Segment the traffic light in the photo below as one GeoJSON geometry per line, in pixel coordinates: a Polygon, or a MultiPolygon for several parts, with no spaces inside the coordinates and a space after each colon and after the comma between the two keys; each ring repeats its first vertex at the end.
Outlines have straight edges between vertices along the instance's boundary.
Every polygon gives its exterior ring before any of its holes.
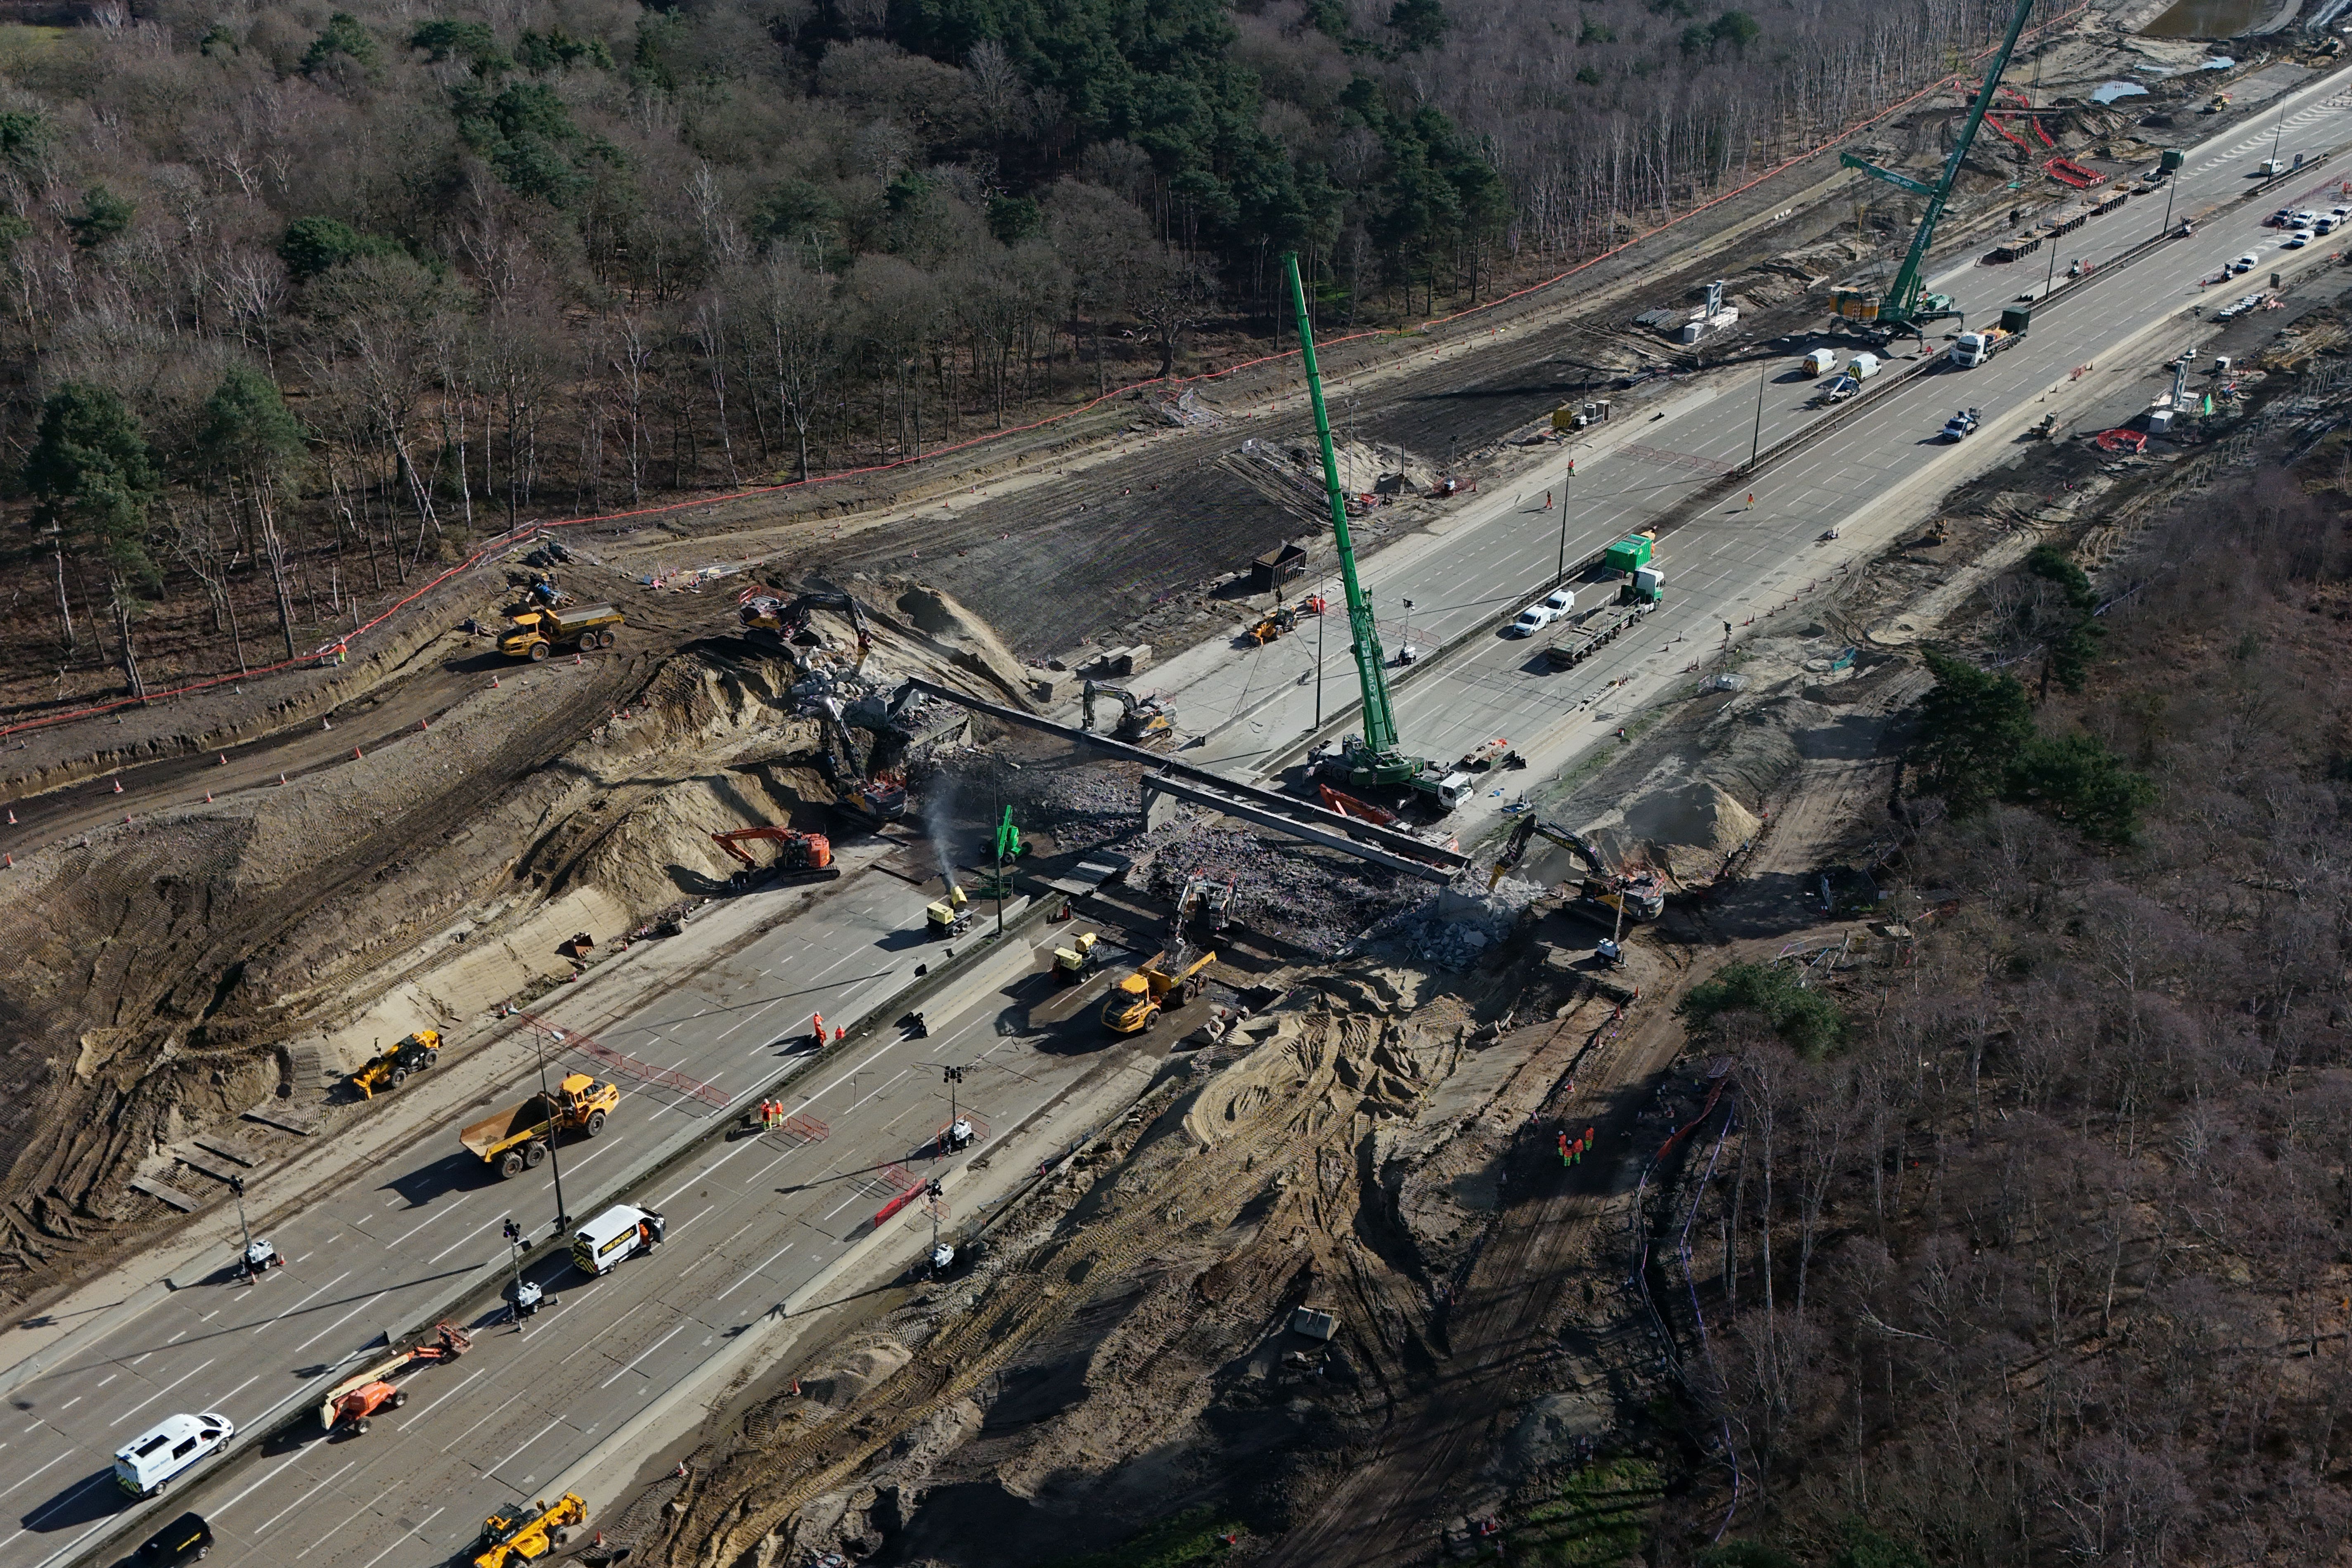
{"type": "Polygon", "coordinates": [[[943,1190],[941,1183],[934,1177],[927,1184],[927,1195],[936,1198],[943,1195],[943,1190]]]}
{"type": "Polygon", "coordinates": [[[503,1237],[512,1245],[519,1244],[521,1238],[521,1234],[516,1223],[509,1217],[503,1224],[503,1237]]]}

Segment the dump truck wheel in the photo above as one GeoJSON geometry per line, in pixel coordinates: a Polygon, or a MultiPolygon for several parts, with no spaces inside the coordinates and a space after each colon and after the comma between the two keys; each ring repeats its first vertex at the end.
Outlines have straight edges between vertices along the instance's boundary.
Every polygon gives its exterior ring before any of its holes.
{"type": "Polygon", "coordinates": [[[542,641],[532,645],[529,656],[532,662],[543,662],[549,656],[551,650],[549,645],[542,641]]]}
{"type": "Polygon", "coordinates": [[[524,1156],[525,1164],[529,1167],[534,1169],[547,1159],[549,1151],[547,1144],[535,1142],[529,1145],[524,1156]]]}
{"type": "Polygon", "coordinates": [[[604,647],[609,649],[615,645],[617,633],[612,629],[608,628],[600,634],[600,645],[604,647]]]}
{"type": "Polygon", "coordinates": [[[586,1135],[593,1138],[601,1134],[606,1121],[606,1113],[600,1110],[591,1113],[585,1123],[586,1135]]]}
{"type": "Polygon", "coordinates": [[[366,1418],[362,1417],[352,1423],[352,1430],[354,1436],[364,1436],[370,1429],[370,1421],[366,1418]]]}
{"type": "Polygon", "coordinates": [[[1160,1020],[1160,1009],[1153,1008],[1147,1012],[1142,1027],[1148,1031],[1156,1029],[1160,1020]]]}
{"type": "Polygon", "coordinates": [[[518,1151],[509,1150],[501,1156],[499,1166],[499,1174],[503,1178],[511,1178],[519,1174],[524,1168],[523,1155],[518,1151]]]}

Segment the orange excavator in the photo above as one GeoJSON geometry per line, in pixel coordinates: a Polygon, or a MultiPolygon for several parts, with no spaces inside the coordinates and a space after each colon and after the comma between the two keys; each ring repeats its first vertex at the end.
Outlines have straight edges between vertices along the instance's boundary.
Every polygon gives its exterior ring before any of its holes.
{"type": "Polygon", "coordinates": [[[711,837],[720,849],[741,864],[731,879],[732,886],[740,887],[763,875],[802,880],[827,880],[838,878],[840,870],[833,866],[830,841],[824,836],[771,825],[712,833],[711,837]],[[763,868],[740,845],[755,841],[773,842],[779,847],[776,858],[763,868]]]}

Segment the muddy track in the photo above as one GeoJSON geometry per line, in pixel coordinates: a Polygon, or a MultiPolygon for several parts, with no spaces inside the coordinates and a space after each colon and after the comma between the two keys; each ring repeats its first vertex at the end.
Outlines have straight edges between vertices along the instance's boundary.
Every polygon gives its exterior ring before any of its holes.
{"type": "MultiPolygon", "coordinates": [[[[1536,1390],[1527,1384],[1540,1362],[1559,1344],[1568,1292],[1621,1258],[1619,1203],[1640,1168],[1635,1117],[1648,1082],[1673,1057],[1682,1036],[1664,1005],[1645,1002],[1637,1023],[1622,1030],[1570,1019],[1585,1042],[1572,1052],[1538,1051],[1562,1078],[1540,1109],[1545,1123],[1591,1119],[1613,1158],[1572,1170],[1560,1170],[1538,1135],[1524,1135],[1510,1166],[1512,1199],[1480,1253],[1457,1304],[1444,1316],[1444,1355],[1396,1406],[1370,1452],[1354,1457],[1343,1480],[1279,1541],[1268,1561],[1284,1568],[1422,1563],[1437,1552],[1437,1523],[1462,1511],[1464,1492],[1517,1405],[1536,1390]]],[[[1618,1335],[1595,1340],[1613,1351],[1618,1335]]]]}
{"type": "Polygon", "coordinates": [[[993,1282],[981,1302],[934,1333],[906,1365],[836,1419],[756,1456],[756,1468],[774,1480],[719,1493],[696,1490],[664,1559],[673,1567],[737,1563],[814,1498],[847,1481],[898,1436],[981,1386],[1027,1344],[1059,1326],[1147,1250],[1170,1241],[1169,1205],[1181,1204],[1183,1233],[1208,1233],[1229,1223],[1274,1174],[1265,1163],[1323,1130],[1324,1091],[1331,1086],[1335,1059],[1346,1049],[1368,1050],[1380,1027],[1375,1018],[1335,1016],[1307,1074],[1286,1095],[1266,1099],[1229,1138],[1166,1171],[1147,1191],[1118,1193],[1115,1211],[1087,1222],[1066,1240],[1048,1245],[993,1282]]]}

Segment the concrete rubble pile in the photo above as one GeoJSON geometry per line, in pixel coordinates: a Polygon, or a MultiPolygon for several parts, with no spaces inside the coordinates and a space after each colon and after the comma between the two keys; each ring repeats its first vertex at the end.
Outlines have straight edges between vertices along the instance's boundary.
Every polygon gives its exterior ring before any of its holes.
{"type": "Polygon", "coordinates": [[[1544,887],[1507,877],[1490,892],[1464,878],[1415,907],[1394,915],[1368,935],[1365,946],[1391,949],[1412,960],[1444,969],[1458,970],[1472,967],[1506,939],[1538,901],[1549,896],[1544,887]]]}
{"type": "Polygon", "coordinates": [[[1194,873],[1232,880],[1234,889],[1234,919],[1326,956],[1333,955],[1369,928],[1416,900],[1424,883],[1370,865],[1275,836],[1224,825],[1188,819],[1168,824],[1143,837],[1136,847],[1139,860],[1148,859],[1148,886],[1155,895],[1173,901],[1194,873]]]}

